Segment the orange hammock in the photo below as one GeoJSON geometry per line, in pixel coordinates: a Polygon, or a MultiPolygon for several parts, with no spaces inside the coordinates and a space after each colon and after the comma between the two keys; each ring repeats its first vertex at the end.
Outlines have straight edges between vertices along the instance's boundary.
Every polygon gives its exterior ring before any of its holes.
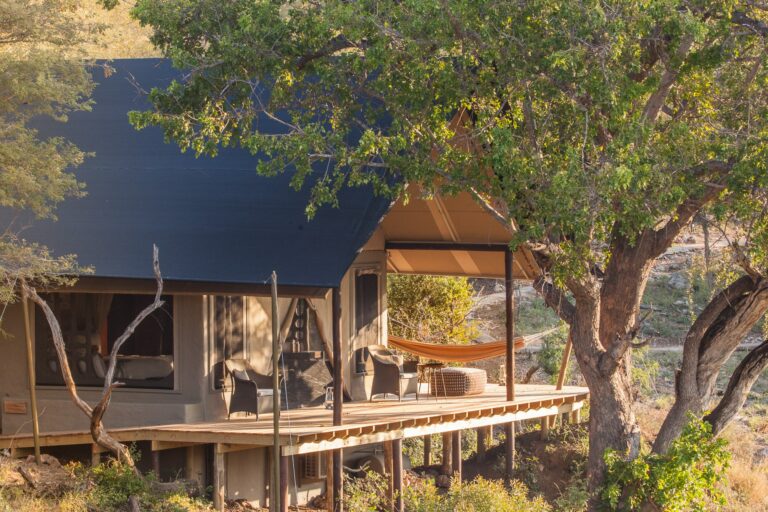
{"type": "MultiPolygon", "coordinates": [[[[464,345],[452,344],[438,344],[419,342],[395,336],[388,336],[389,345],[406,352],[434,360],[446,362],[471,362],[501,356],[506,353],[506,340],[485,343],[464,345]]],[[[526,337],[517,337],[514,344],[515,350],[523,348],[526,343],[526,337]]]]}

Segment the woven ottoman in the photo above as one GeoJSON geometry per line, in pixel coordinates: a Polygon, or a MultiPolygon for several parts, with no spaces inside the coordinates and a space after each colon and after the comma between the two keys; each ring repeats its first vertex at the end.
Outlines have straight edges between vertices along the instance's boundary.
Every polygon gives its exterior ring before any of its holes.
{"type": "Polygon", "coordinates": [[[487,381],[487,376],[485,370],[474,368],[448,367],[433,371],[430,380],[430,394],[433,396],[463,396],[480,394],[484,391],[487,381]]]}

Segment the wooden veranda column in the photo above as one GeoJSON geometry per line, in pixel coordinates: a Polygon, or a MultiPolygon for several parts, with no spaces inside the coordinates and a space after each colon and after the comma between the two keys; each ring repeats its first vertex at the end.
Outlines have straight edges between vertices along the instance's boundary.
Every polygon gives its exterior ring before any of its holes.
{"type": "MultiPolygon", "coordinates": [[[[514,257],[512,251],[508,249],[505,252],[505,309],[506,331],[506,397],[509,402],[515,400],[515,384],[514,380],[515,372],[515,362],[514,339],[515,335],[514,298],[514,282],[513,275],[514,257]]],[[[511,479],[515,464],[515,427],[514,422],[505,425],[506,477],[511,479]]]]}
{"type": "Polygon", "coordinates": [[[272,470],[271,485],[272,494],[270,508],[275,511],[283,511],[281,491],[282,487],[281,478],[281,459],[280,436],[279,430],[280,426],[280,409],[279,362],[281,349],[280,336],[280,324],[278,306],[277,275],[273,270],[271,277],[271,310],[272,332],[272,362],[273,420],[272,470]]]}
{"type": "Polygon", "coordinates": [[[394,497],[394,506],[393,508],[395,512],[404,512],[403,499],[403,468],[402,439],[398,438],[391,441],[392,445],[393,464],[392,465],[392,485],[394,497]]]}
{"type": "MultiPolygon", "coordinates": [[[[339,287],[334,287],[332,291],[332,313],[333,317],[332,330],[333,366],[333,425],[338,427],[342,424],[343,390],[342,352],[341,335],[342,330],[341,321],[341,296],[339,287]]],[[[342,449],[337,449],[332,451],[333,465],[333,512],[343,512],[343,480],[342,449]]]]}
{"type": "Polygon", "coordinates": [[[23,314],[25,337],[28,381],[30,396],[30,405],[32,420],[33,434],[34,454],[37,465],[41,463],[41,457],[39,435],[39,425],[36,395],[36,378],[35,373],[34,350],[31,332],[30,322],[29,303],[26,291],[26,286],[24,283],[21,288],[22,292],[21,300],[23,308],[23,314]]]}

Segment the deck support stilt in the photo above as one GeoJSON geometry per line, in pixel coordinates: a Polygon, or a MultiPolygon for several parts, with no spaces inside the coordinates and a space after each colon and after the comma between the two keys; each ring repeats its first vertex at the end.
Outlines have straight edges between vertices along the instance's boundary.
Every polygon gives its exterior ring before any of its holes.
{"type": "Polygon", "coordinates": [[[423,466],[427,467],[431,465],[432,436],[431,435],[423,436],[423,444],[424,442],[423,451],[423,466]]]}
{"type": "Polygon", "coordinates": [[[333,512],[343,512],[343,480],[342,449],[337,449],[333,451],[333,512]]]}
{"type": "Polygon", "coordinates": [[[289,499],[288,495],[289,481],[289,467],[290,461],[288,456],[284,456],[280,455],[280,486],[279,491],[281,499],[280,500],[280,512],[287,512],[289,499]]]}
{"type": "Polygon", "coordinates": [[[581,421],[580,409],[576,409],[570,412],[570,423],[575,424],[579,424],[581,421]]]}
{"type": "Polygon", "coordinates": [[[541,428],[541,438],[544,440],[548,439],[549,435],[551,416],[546,416],[541,418],[540,422],[541,428]]]}
{"type": "Polygon", "coordinates": [[[508,481],[512,479],[515,468],[515,455],[516,457],[515,437],[516,431],[514,421],[505,425],[505,477],[508,481]]]}
{"type": "Polygon", "coordinates": [[[462,454],[461,431],[457,430],[451,433],[452,441],[452,472],[454,479],[455,477],[460,483],[462,479],[462,454]]]}
{"type": "Polygon", "coordinates": [[[333,453],[334,452],[330,451],[325,452],[326,474],[326,510],[332,510],[334,501],[333,490],[333,453]]]}
{"type": "Polygon", "coordinates": [[[394,464],[393,460],[394,456],[394,449],[392,441],[387,441],[383,443],[384,455],[384,471],[387,482],[387,510],[392,511],[394,508],[394,492],[395,486],[393,468],[394,464]]]}
{"type": "Polygon", "coordinates": [[[403,512],[403,465],[402,442],[402,438],[391,440],[391,445],[393,458],[392,473],[392,483],[394,498],[394,512],[403,512]]]}
{"type": "Polygon", "coordinates": [[[223,447],[219,444],[215,444],[214,447],[213,482],[213,500],[214,508],[218,511],[223,511],[225,507],[226,493],[226,455],[223,450],[223,447]]]}
{"type": "Polygon", "coordinates": [[[481,427],[476,429],[477,435],[477,439],[476,460],[479,462],[484,462],[486,458],[487,438],[487,427],[481,427]]]}
{"type": "Polygon", "coordinates": [[[160,451],[154,449],[151,453],[152,465],[152,469],[159,482],[160,476],[160,451]]]}
{"type": "Polygon", "coordinates": [[[452,454],[451,446],[452,442],[452,437],[449,431],[442,434],[442,457],[441,474],[450,476],[452,468],[451,456],[452,454]]]}

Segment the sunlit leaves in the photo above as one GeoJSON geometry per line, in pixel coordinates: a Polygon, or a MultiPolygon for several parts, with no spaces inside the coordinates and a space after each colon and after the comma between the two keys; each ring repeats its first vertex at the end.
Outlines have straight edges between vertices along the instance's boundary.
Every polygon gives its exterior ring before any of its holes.
{"type": "Polygon", "coordinates": [[[521,229],[516,242],[528,241],[557,247],[561,275],[585,270],[584,262],[602,262],[613,236],[620,234],[631,240],[669,218],[682,202],[702,191],[713,176],[689,171],[706,160],[754,162],[738,169],[739,193],[722,194],[722,208],[755,210],[746,192],[748,178],[760,172],[755,156],[764,150],[768,103],[763,39],[729,21],[733,10],[747,8],[735,0],[682,4],[675,0],[621,2],[421,0],[297,3],[236,0],[225,4],[212,0],[140,0],[134,14],[155,30],[154,39],[179,66],[193,69],[186,81],[151,95],[157,111],[134,116],[137,125],[158,124],[183,147],[213,153],[217,145],[237,143],[274,159],[258,166],[260,172],[272,174],[295,168],[293,186],[315,187],[309,211],[335,202],[335,191],[347,184],[373,183],[380,191],[393,192],[392,177],[453,193],[472,187],[500,204],[521,229]],[[667,70],[675,77],[658,119],[649,124],[643,117],[644,106],[663,81],[667,70]],[[286,130],[279,136],[261,134],[258,121],[266,115],[280,117],[286,130]],[[453,123],[460,112],[467,114],[459,128],[453,123]],[[694,41],[689,52],[678,51],[687,41],[694,41]]]}

